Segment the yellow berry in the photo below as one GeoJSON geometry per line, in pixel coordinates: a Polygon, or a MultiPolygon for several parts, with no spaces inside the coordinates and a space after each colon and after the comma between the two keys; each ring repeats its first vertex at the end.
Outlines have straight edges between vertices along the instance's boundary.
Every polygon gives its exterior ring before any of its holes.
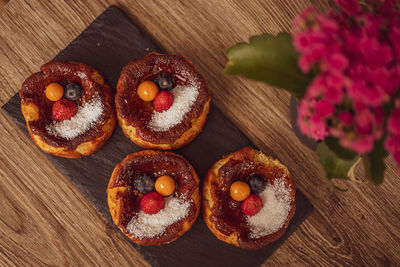
{"type": "Polygon", "coordinates": [[[165,175],[163,175],[158,178],[155,183],[155,188],[157,192],[163,196],[168,196],[172,194],[175,190],[175,183],[173,178],[169,176],[165,175]]]}
{"type": "Polygon", "coordinates": [[[138,87],[137,92],[140,98],[145,101],[152,101],[156,96],[158,92],[158,88],[156,84],[154,82],[150,81],[145,81],[138,85],[138,87]]]}
{"type": "Polygon", "coordinates": [[[230,189],[230,194],[233,199],[237,201],[242,201],[246,199],[250,194],[250,188],[248,184],[242,181],[237,181],[233,183],[232,182],[230,189]]]}
{"type": "Polygon", "coordinates": [[[63,97],[64,91],[63,87],[58,83],[54,82],[52,83],[51,83],[46,86],[45,93],[47,98],[52,101],[57,101],[61,99],[63,97]]]}

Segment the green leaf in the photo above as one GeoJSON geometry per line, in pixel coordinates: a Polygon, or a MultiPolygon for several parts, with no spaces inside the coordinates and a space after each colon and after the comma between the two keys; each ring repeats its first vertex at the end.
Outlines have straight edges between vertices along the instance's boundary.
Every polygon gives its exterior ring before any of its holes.
{"type": "Polygon", "coordinates": [[[375,142],[373,151],[370,153],[364,156],[362,160],[363,162],[366,177],[372,181],[376,184],[380,184],[383,182],[384,174],[386,167],[384,161],[388,154],[385,150],[384,147],[384,137],[380,140],[375,142]]]}
{"type": "Polygon", "coordinates": [[[316,152],[319,158],[320,163],[324,169],[326,173],[328,179],[338,178],[343,179],[351,179],[350,174],[353,172],[355,164],[358,163],[359,155],[357,155],[351,159],[343,159],[337,156],[337,154],[329,148],[329,146],[324,142],[320,142],[317,146],[316,152]]]}
{"type": "Polygon", "coordinates": [[[280,33],[276,36],[265,34],[251,37],[249,43],[239,43],[227,50],[227,55],[229,59],[224,72],[233,75],[240,75],[248,78],[265,82],[273,86],[279,87],[286,90],[294,96],[299,99],[304,95],[307,86],[313,78],[313,74],[303,74],[297,65],[298,55],[292,44],[292,38],[290,34],[286,33],[280,33]]]}
{"type": "Polygon", "coordinates": [[[340,144],[338,139],[333,137],[326,137],[324,141],[331,151],[335,152],[336,155],[340,158],[349,160],[354,159],[357,155],[357,153],[342,147],[340,144]]]}

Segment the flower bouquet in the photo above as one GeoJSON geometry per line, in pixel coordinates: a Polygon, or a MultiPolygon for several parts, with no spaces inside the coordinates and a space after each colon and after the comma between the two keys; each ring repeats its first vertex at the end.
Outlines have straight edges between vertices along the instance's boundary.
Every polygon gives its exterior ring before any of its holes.
{"type": "Polygon", "coordinates": [[[249,43],[240,43],[227,50],[229,61],[224,72],[234,75],[240,75],[265,82],[288,91],[293,96],[299,100],[297,123],[301,131],[318,142],[316,152],[328,179],[339,178],[354,180],[354,166],[359,162],[363,163],[366,177],[377,184],[382,183],[385,169],[384,159],[390,154],[400,166],[400,14],[399,3],[395,0],[371,0],[358,3],[354,0],[335,0],[338,8],[322,13],[315,10],[311,7],[305,10],[294,19],[292,35],[285,33],[280,33],[275,36],[267,34],[251,37],[249,43]]]}

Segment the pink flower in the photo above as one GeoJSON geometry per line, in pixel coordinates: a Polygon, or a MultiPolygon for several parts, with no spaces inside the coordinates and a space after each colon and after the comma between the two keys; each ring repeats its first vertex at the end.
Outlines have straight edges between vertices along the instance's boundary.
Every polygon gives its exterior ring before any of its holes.
{"type": "Polygon", "coordinates": [[[365,103],[370,105],[372,107],[377,107],[382,106],[386,101],[387,103],[388,98],[383,88],[373,83],[370,83],[366,88],[368,89],[364,91],[364,95],[363,99],[365,103]]]}
{"type": "Polygon", "coordinates": [[[359,101],[357,100],[359,99],[355,99],[354,101],[353,99],[353,107],[356,113],[364,112],[364,111],[368,109],[368,106],[366,104],[359,101]]]}
{"type": "Polygon", "coordinates": [[[361,136],[352,142],[352,149],[361,154],[366,154],[372,151],[374,143],[374,140],[372,136],[361,136]]]}
{"type": "Polygon", "coordinates": [[[347,30],[342,30],[343,32],[342,34],[345,41],[344,46],[344,50],[345,48],[347,52],[348,51],[353,54],[358,54],[359,52],[359,47],[360,37],[355,33],[351,31],[347,30]]]}
{"type": "Polygon", "coordinates": [[[330,55],[327,62],[330,69],[336,71],[340,71],[344,69],[348,66],[349,63],[348,60],[343,54],[339,53],[335,53],[331,55],[330,55]]]}
{"type": "Polygon", "coordinates": [[[352,80],[358,79],[362,79],[362,80],[366,77],[370,76],[372,72],[368,66],[364,66],[366,65],[362,62],[356,62],[352,64],[351,68],[349,68],[348,73],[349,78],[354,79],[352,80]]]}
{"type": "Polygon", "coordinates": [[[365,81],[361,79],[354,79],[352,85],[349,89],[348,93],[351,98],[359,103],[364,102],[363,100],[364,98],[364,92],[367,90],[365,81]]]}
{"type": "Polygon", "coordinates": [[[328,16],[323,15],[321,14],[317,14],[316,16],[316,20],[321,27],[322,31],[326,34],[331,34],[335,32],[338,28],[336,21],[328,16]]]}
{"type": "Polygon", "coordinates": [[[344,95],[344,86],[348,83],[349,83],[347,79],[342,73],[338,72],[334,73],[333,73],[326,75],[326,82],[325,99],[334,104],[338,104],[342,102],[344,95]]]}
{"type": "Polygon", "coordinates": [[[395,137],[394,135],[387,137],[385,141],[385,149],[390,152],[393,157],[395,160],[399,165],[400,168],[400,136],[395,137]]]}
{"type": "Polygon", "coordinates": [[[343,90],[335,87],[327,87],[325,93],[325,99],[332,103],[337,104],[341,103],[343,99],[344,95],[343,90]]]}
{"type": "Polygon", "coordinates": [[[376,107],[381,105],[387,100],[387,96],[383,88],[371,82],[367,83],[366,80],[356,79],[358,80],[353,81],[352,87],[350,88],[349,93],[350,97],[355,101],[358,101],[363,103],[367,105],[371,105],[372,107],[376,107]]]}
{"type": "Polygon", "coordinates": [[[311,132],[310,122],[299,116],[297,120],[297,125],[298,125],[301,132],[308,135],[311,135],[312,131],[311,132]]]}
{"type": "Polygon", "coordinates": [[[311,111],[309,105],[309,103],[305,101],[300,101],[299,105],[298,106],[298,112],[299,116],[303,117],[308,116],[312,115],[311,114],[311,111]]]}
{"type": "Polygon", "coordinates": [[[298,64],[303,73],[307,73],[313,68],[319,73],[308,86],[302,100],[300,101],[298,123],[301,131],[317,140],[323,140],[329,135],[338,138],[342,146],[361,154],[369,153],[373,148],[376,141],[380,140],[385,136],[385,147],[400,164],[400,11],[395,0],[366,0],[366,4],[361,6],[356,0],[335,0],[342,10],[333,9],[324,13],[318,13],[312,9],[308,9],[297,17],[293,25],[294,39],[294,46],[300,54],[298,64]],[[393,107],[389,116],[384,111],[388,107],[393,107]]]}
{"type": "Polygon", "coordinates": [[[395,56],[397,60],[400,60],[400,27],[398,24],[396,27],[392,27],[390,31],[389,36],[391,42],[393,46],[393,51],[394,49],[395,56]]]}
{"type": "Polygon", "coordinates": [[[341,88],[345,85],[346,81],[346,76],[339,72],[335,73],[331,73],[327,75],[326,76],[327,85],[333,87],[337,88],[341,88]]]}
{"type": "Polygon", "coordinates": [[[379,35],[381,30],[381,26],[384,22],[384,18],[380,16],[378,16],[374,14],[370,14],[366,13],[367,14],[360,15],[355,18],[355,19],[364,35],[369,36],[375,36],[379,35]]]}
{"type": "Polygon", "coordinates": [[[311,56],[305,55],[304,55],[300,57],[298,63],[300,68],[302,72],[307,73],[308,73],[311,68],[313,63],[314,63],[310,57],[311,56]]]}
{"type": "Polygon", "coordinates": [[[324,140],[327,135],[328,137],[328,129],[326,124],[324,120],[317,116],[313,116],[310,120],[311,124],[310,129],[311,127],[311,136],[316,140],[324,140]]]}
{"type": "Polygon", "coordinates": [[[321,43],[314,43],[313,46],[313,48],[309,54],[310,59],[314,62],[320,60],[325,57],[328,53],[327,47],[325,44],[321,43]]]}
{"type": "Polygon", "coordinates": [[[305,52],[309,49],[310,43],[309,39],[308,34],[304,33],[300,33],[294,36],[294,45],[297,50],[301,52],[305,52]]]}
{"type": "Polygon", "coordinates": [[[356,0],[336,0],[336,3],[344,9],[349,15],[353,15],[357,14],[361,10],[360,6],[356,0]]]}
{"type": "Polygon", "coordinates": [[[339,120],[343,122],[344,124],[349,125],[354,121],[353,115],[350,112],[344,111],[338,114],[338,116],[339,120]]]}
{"type": "Polygon", "coordinates": [[[396,136],[400,136],[400,108],[399,108],[392,110],[392,112],[390,118],[389,117],[387,127],[389,131],[389,132],[396,136]]]}
{"type": "Polygon", "coordinates": [[[340,140],[340,144],[344,147],[355,151],[358,153],[362,154],[366,154],[372,151],[374,142],[374,140],[372,136],[364,136],[362,135],[357,137],[357,138],[353,140],[344,138],[340,140]]]}
{"type": "Polygon", "coordinates": [[[384,67],[379,67],[372,71],[372,75],[371,80],[376,84],[384,88],[385,88],[391,84],[391,81],[389,81],[390,72],[389,72],[388,68],[384,67]]]}
{"type": "Polygon", "coordinates": [[[310,84],[306,93],[306,97],[309,99],[318,98],[322,97],[327,87],[325,78],[321,76],[317,76],[310,84]]]}
{"type": "Polygon", "coordinates": [[[398,65],[393,67],[392,67],[390,72],[388,80],[385,87],[386,92],[389,96],[393,96],[393,95],[398,89],[398,87],[400,83],[400,65],[398,65]]]}
{"type": "Polygon", "coordinates": [[[378,65],[379,64],[388,64],[394,59],[392,50],[393,51],[392,47],[386,44],[382,44],[384,45],[380,45],[379,50],[380,57],[379,55],[378,65]]]}
{"type": "Polygon", "coordinates": [[[365,37],[361,38],[358,44],[358,47],[359,51],[364,58],[364,60],[366,60],[370,61],[370,58],[374,58],[380,56],[379,51],[379,43],[377,39],[375,38],[363,36],[365,37]]]}
{"type": "Polygon", "coordinates": [[[328,40],[329,42],[329,37],[326,33],[321,30],[315,30],[315,29],[312,31],[310,31],[307,33],[309,38],[310,44],[314,45],[314,44],[318,43],[322,43],[325,44],[328,40]]]}
{"type": "Polygon", "coordinates": [[[323,117],[327,117],[331,115],[335,112],[335,107],[329,102],[325,100],[321,100],[317,102],[315,109],[315,114],[318,116],[323,117]]]}
{"type": "Polygon", "coordinates": [[[396,0],[384,0],[386,1],[382,1],[381,0],[382,4],[379,9],[380,12],[388,16],[393,17],[391,16],[399,17],[399,13],[394,10],[396,9],[392,8],[397,4],[396,0]]]}
{"type": "Polygon", "coordinates": [[[400,151],[400,138],[395,138],[394,136],[390,136],[386,138],[385,143],[385,149],[391,153],[396,153],[394,152],[400,151]]]}
{"type": "Polygon", "coordinates": [[[372,113],[368,110],[367,109],[362,112],[358,112],[355,119],[356,121],[356,128],[358,133],[363,134],[370,134],[372,129],[372,121],[373,117],[372,113]]]}

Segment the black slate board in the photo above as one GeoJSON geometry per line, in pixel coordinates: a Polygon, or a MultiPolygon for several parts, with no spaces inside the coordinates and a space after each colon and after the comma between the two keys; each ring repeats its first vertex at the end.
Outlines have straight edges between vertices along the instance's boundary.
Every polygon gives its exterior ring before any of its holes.
{"type": "MultiPolygon", "coordinates": [[[[70,44],[55,57],[56,60],[66,60],[82,62],[92,66],[102,72],[111,86],[115,88],[121,68],[131,59],[142,57],[150,51],[164,51],[148,34],[144,32],[123,12],[119,8],[111,6],[102,14],[70,44]]],[[[155,266],[257,266],[264,262],[311,213],[314,208],[301,192],[297,190],[296,197],[297,211],[291,222],[287,231],[281,239],[257,251],[245,251],[219,241],[214,236],[209,230],[200,216],[190,231],[171,244],[162,246],[140,246],[130,242],[144,257],[148,262],[155,266]]],[[[110,176],[115,165],[127,155],[143,149],[134,144],[123,135],[118,125],[110,140],[96,153],[82,159],[66,159],[47,155],[49,159],[82,193],[107,220],[112,223],[107,206],[105,190],[110,176]]],[[[187,146],[175,152],[184,156],[194,167],[201,178],[209,167],[224,155],[234,151],[244,146],[253,146],[250,140],[212,103],[205,127],[197,139],[187,146]]],[[[2,107],[24,133],[28,134],[20,109],[20,99],[17,93],[11,100],[2,107]]]]}

